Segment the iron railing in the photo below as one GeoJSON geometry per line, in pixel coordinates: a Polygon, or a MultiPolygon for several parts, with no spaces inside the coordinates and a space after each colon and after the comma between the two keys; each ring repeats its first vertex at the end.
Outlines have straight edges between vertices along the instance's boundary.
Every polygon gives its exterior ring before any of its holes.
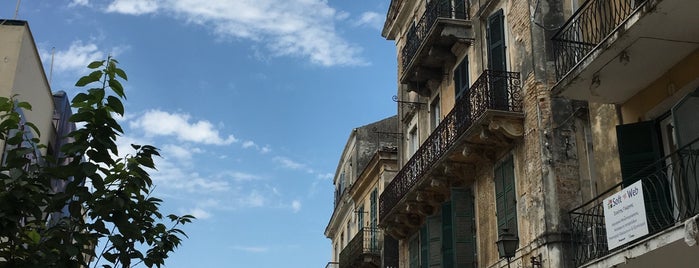
{"type": "Polygon", "coordinates": [[[556,77],[559,80],[581,61],[582,61],[589,52],[600,43],[635,11],[639,7],[647,0],[589,0],[584,3],[552,38],[555,54],[555,61],[556,77]]]}
{"type": "Polygon", "coordinates": [[[354,237],[340,253],[339,257],[340,259],[339,268],[351,268],[356,267],[355,263],[359,261],[360,262],[364,260],[364,255],[368,254],[380,256],[379,237],[379,230],[376,228],[371,228],[365,227],[357,233],[354,237]]]}
{"type": "MultiPolygon", "coordinates": [[[[650,235],[657,233],[670,227],[675,223],[685,220],[699,213],[699,138],[678,150],[636,173],[630,177],[642,181],[648,229],[650,235]]],[[[586,203],[570,211],[575,266],[579,266],[591,260],[605,256],[610,253],[607,243],[603,204],[603,200],[611,194],[617,192],[629,184],[633,179],[618,184],[586,203]]]]}
{"type": "Polygon", "coordinates": [[[382,220],[426,173],[453,147],[457,139],[471,127],[472,123],[489,110],[495,110],[515,112],[522,112],[522,98],[519,73],[513,72],[485,70],[469,89],[467,92],[458,97],[453,108],[397,174],[381,194],[379,208],[380,220],[382,220]]]}
{"type": "Polygon", "coordinates": [[[469,7],[468,0],[457,0],[452,4],[452,0],[433,0],[428,3],[425,11],[417,24],[414,24],[408,31],[406,35],[406,43],[401,52],[402,60],[402,65],[404,70],[412,60],[421,45],[436,22],[440,18],[467,20],[470,19],[468,8],[469,7]]]}
{"type": "Polygon", "coordinates": [[[337,262],[328,262],[325,268],[339,268],[339,263],[337,262]]]}

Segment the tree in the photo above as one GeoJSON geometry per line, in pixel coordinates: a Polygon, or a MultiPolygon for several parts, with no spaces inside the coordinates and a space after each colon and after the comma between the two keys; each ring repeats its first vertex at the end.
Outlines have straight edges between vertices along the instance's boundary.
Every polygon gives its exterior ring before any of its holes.
{"type": "Polygon", "coordinates": [[[159,209],[162,200],[151,196],[154,186],[148,171],[156,168],[152,158],[159,155],[158,149],[149,145],[132,145],[133,153],[120,159],[115,139],[124,132],[113,116],[125,114],[122,100],[126,99],[120,80],[127,80],[127,74],[117,66],[117,60],[109,58],[88,64],[92,72],[77,81],[76,87],[91,87],[74,97],[71,103],[74,113],[69,120],[82,126],[68,135],[70,141],[61,147],[59,156],[41,155],[38,150],[47,147],[27,133],[38,133],[38,129],[30,122],[23,122],[17,109],[32,109],[29,103],[15,101],[11,98],[0,98],[0,138],[6,141],[4,163],[0,168],[0,267],[120,267],[129,267],[142,263],[149,267],[162,265],[170,253],[178,247],[186,234],[178,227],[194,220],[193,216],[162,215],[159,209]],[[66,182],[65,191],[51,192],[52,179],[66,182]],[[168,219],[170,227],[164,224],[168,219]]]}

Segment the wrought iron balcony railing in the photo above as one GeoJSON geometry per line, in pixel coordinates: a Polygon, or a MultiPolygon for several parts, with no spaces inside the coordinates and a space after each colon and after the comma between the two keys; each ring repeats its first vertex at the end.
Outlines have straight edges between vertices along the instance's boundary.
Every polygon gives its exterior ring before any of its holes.
{"type": "Polygon", "coordinates": [[[470,19],[468,9],[469,5],[467,0],[456,0],[453,4],[451,0],[433,0],[428,3],[425,11],[417,24],[413,25],[406,34],[406,43],[401,52],[403,69],[405,69],[412,60],[421,45],[427,36],[427,35],[439,18],[456,19],[466,20],[470,19]]]}
{"type": "MultiPolygon", "coordinates": [[[[631,177],[641,179],[644,198],[646,202],[646,214],[649,233],[646,237],[664,230],[677,223],[699,214],[699,138],[691,143],[647,167],[640,170],[631,177]]],[[[611,193],[618,192],[625,186],[623,182],[611,188],[588,202],[569,212],[573,237],[574,260],[577,267],[591,260],[605,256],[611,253],[608,248],[606,234],[603,201],[611,193]]]]}
{"type": "Polygon", "coordinates": [[[355,263],[364,261],[364,256],[367,254],[378,256],[381,254],[379,244],[379,230],[376,228],[369,228],[365,227],[357,233],[354,237],[340,253],[340,257],[339,268],[351,268],[359,266],[355,263]]]}
{"type": "Polygon", "coordinates": [[[494,110],[516,112],[522,112],[522,98],[519,73],[513,72],[485,70],[469,89],[457,99],[453,108],[397,174],[381,194],[379,207],[380,219],[384,219],[397,204],[411,189],[454,145],[458,138],[470,128],[475,120],[479,119],[487,110],[494,110]]]}
{"type": "Polygon", "coordinates": [[[577,10],[560,30],[556,33],[552,39],[554,45],[556,74],[558,81],[562,78],[574,67],[595,47],[599,44],[620,25],[639,7],[647,0],[588,0],[577,10]]]}

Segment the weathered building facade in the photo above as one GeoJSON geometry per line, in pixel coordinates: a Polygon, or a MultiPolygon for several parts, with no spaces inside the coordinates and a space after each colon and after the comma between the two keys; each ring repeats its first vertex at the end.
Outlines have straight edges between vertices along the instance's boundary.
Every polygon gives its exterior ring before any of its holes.
{"type": "Polygon", "coordinates": [[[422,1],[392,0],[382,34],[396,43],[398,71],[398,117],[402,137],[399,147],[399,172],[381,194],[379,226],[399,241],[399,267],[612,267],[655,267],[667,262],[679,267],[693,267],[699,260],[681,237],[690,237],[699,211],[698,123],[693,120],[699,112],[699,57],[699,18],[690,14],[699,9],[695,1],[661,0],[516,1],[508,0],[459,1],[445,0],[422,1]],[[635,202],[640,212],[616,223],[613,215],[605,217],[605,204],[640,180],[645,201],[635,202]],[[640,229],[632,226],[647,226],[648,231],[630,235],[640,229]],[[512,251],[497,248],[514,242],[512,251]]]}
{"type": "Polygon", "coordinates": [[[397,249],[397,242],[391,239],[385,240],[382,232],[378,228],[378,198],[385,185],[393,178],[397,169],[397,148],[396,143],[397,125],[397,117],[393,116],[352,130],[339,161],[334,178],[335,194],[334,211],[325,230],[325,236],[331,240],[333,250],[332,260],[328,263],[327,268],[381,267],[382,263],[396,261],[397,254],[385,254],[382,259],[382,252],[389,243],[388,250],[397,249]]]}
{"type": "Polygon", "coordinates": [[[586,107],[585,103],[553,98],[550,89],[553,84],[553,56],[550,52],[550,37],[556,32],[548,28],[562,25],[564,4],[558,1],[405,1],[393,0],[389,9],[383,32],[385,38],[396,41],[398,65],[398,114],[403,138],[399,148],[401,170],[380,196],[380,227],[399,241],[400,267],[499,267],[509,264],[519,267],[542,263],[546,267],[565,267],[569,261],[564,257],[571,242],[566,222],[567,212],[575,203],[569,199],[575,195],[580,173],[577,159],[573,151],[553,149],[577,145],[571,140],[575,135],[572,125],[578,108],[586,107]],[[515,243],[516,251],[504,259],[498,249],[498,241],[515,243]]]}
{"type": "MultiPolygon", "coordinates": [[[[433,0],[391,0],[382,35],[395,42],[397,51],[398,153],[398,172],[380,193],[378,227],[398,242],[398,267],[656,267],[670,264],[674,267],[695,267],[699,260],[696,243],[699,239],[699,122],[699,16],[695,16],[699,2],[676,0],[433,0]]],[[[396,267],[393,262],[381,267],[396,267]]]]}
{"type": "Polygon", "coordinates": [[[696,225],[699,212],[699,115],[699,19],[696,15],[699,5],[698,1],[663,0],[601,1],[584,2],[577,12],[572,15],[553,38],[556,83],[551,89],[555,96],[589,102],[589,133],[579,136],[593,146],[579,148],[578,157],[586,159],[588,172],[580,176],[580,205],[569,212],[574,241],[570,256],[576,267],[656,267],[667,265],[674,267],[696,267],[699,262],[696,225]],[[642,200],[628,201],[636,189],[642,194],[642,200]],[[638,214],[626,212],[633,206],[639,207],[638,214]]]}

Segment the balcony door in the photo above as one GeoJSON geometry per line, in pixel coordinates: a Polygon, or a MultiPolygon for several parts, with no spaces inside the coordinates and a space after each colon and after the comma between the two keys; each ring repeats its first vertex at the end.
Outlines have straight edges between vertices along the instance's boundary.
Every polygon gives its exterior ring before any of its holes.
{"type": "Polygon", "coordinates": [[[677,177],[677,198],[679,203],[684,205],[679,211],[679,219],[683,219],[694,215],[699,214],[699,126],[696,121],[699,110],[699,88],[688,95],[672,108],[672,120],[673,128],[676,139],[676,148],[680,150],[673,160],[676,164],[672,175],[677,177]]]}
{"type": "Polygon", "coordinates": [[[504,13],[501,8],[488,18],[487,31],[488,57],[488,67],[494,74],[490,76],[489,95],[490,99],[488,107],[492,109],[507,110],[508,103],[507,84],[507,80],[504,73],[507,69],[506,64],[506,51],[504,25],[504,13]]]}
{"type": "Polygon", "coordinates": [[[670,184],[665,174],[663,165],[659,161],[663,156],[663,149],[661,131],[661,120],[651,120],[635,123],[616,126],[617,134],[619,155],[623,187],[628,186],[643,179],[643,190],[647,221],[650,234],[662,229],[671,223],[673,207],[670,198],[670,184]]]}
{"type": "Polygon", "coordinates": [[[371,192],[370,201],[370,244],[372,252],[378,252],[378,222],[377,218],[378,210],[377,212],[378,194],[378,189],[376,188],[371,192]]]}

